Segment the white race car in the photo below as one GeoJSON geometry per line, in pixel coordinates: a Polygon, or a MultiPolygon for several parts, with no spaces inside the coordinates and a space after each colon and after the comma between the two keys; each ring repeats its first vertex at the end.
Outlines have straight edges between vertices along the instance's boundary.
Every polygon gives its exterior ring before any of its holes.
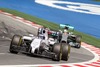
{"type": "Polygon", "coordinates": [[[16,55],[19,51],[20,52],[28,53],[32,55],[37,55],[47,57],[52,58],[52,60],[54,60],[58,61],[63,60],[67,61],[69,57],[70,51],[70,45],[69,45],[63,41],[60,43],[56,43],[54,39],[52,38],[48,38],[48,34],[46,30],[44,31],[46,32],[42,32],[46,34],[38,34],[38,36],[29,35],[27,36],[14,35],[11,42],[9,50],[11,53],[16,53],[16,55]]]}

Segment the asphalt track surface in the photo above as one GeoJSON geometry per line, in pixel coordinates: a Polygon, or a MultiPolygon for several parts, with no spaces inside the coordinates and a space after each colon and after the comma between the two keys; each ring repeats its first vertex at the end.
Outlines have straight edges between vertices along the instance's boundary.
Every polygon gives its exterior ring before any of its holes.
{"type": "Polygon", "coordinates": [[[83,62],[91,60],[94,58],[94,55],[90,52],[87,50],[83,48],[78,49],[74,48],[71,48],[71,51],[69,60],[66,62],[67,61],[63,61],[57,62],[58,61],[53,61],[50,59],[49,58],[35,57],[20,53],[18,54],[11,54],[9,51],[10,41],[11,43],[10,39],[10,37],[11,39],[14,34],[24,35],[28,35],[30,33],[34,34],[35,36],[37,32],[37,29],[23,23],[21,22],[23,21],[19,21],[5,15],[1,14],[0,15],[0,65],[22,65],[26,64],[24,65],[37,64],[55,64],[68,63],[72,63],[83,62]]]}

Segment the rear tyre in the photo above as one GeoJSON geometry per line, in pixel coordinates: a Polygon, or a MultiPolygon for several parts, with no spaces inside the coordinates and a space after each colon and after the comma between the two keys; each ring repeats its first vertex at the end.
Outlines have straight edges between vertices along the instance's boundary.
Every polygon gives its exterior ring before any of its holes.
{"type": "Polygon", "coordinates": [[[80,48],[81,46],[81,42],[82,36],[78,35],[76,37],[76,44],[75,48],[80,48]]]}
{"type": "Polygon", "coordinates": [[[60,44],[62,45],[62,60],[68,61],[70,53],[70,45],[65,43],[60,44]]]}
{"type": "Polygon", "coordinates": [[[76,37],[76,41],[77,43],[81,43],[82,36],[78,35],[76,37]]]}
{"type": "Polygon", "coordinates": [[[14,35],[11,42],[9,50],[12,54],[13,53],[17,54],[19,52],[20,48],[19,48],[22,42],[22,38],[21,40],[22,37],[18,35],[14,35]]]}
{"type": "Polygon", "coordinates": [[[52,59],[52,60],[59,61],[61,60],[62,53],[61,52],[61,45],[57,43],[57,45],[56,43],[53,47],[53,52],[55,53],[52,59]]]}

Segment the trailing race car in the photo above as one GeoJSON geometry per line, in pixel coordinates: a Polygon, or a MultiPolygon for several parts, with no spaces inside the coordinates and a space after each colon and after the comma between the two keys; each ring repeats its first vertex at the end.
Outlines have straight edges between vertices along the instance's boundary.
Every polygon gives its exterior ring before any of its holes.
{"type": "Polygon", "coordinates": [[[73,35],[73,34],[69,36],[68,39],[68,43],[72,46],[76,48],[80,48],[81,46],[81,38],[83,38],[79,35],[73,35]]]}
{"type": "MultiPolygon", "coordinates": [[[[67,43],[71,46],[76,48],[80,48],[81,46],[81,42],[82,36],[81,35],[77,35],[73,34],[74,28],[75,27],[68,25],[70,24],[63,25],[65,24],[60,24],[60,28],[66,29],[71,31],[70,33],[68,30],[68,37],[65,39],[67,39],[67,43]]],[[[64,32],[60,30],[58,31],[53,31],[49,30],[49,34],[48,32],[49,35],[52,39],[51,38],[52,42],[51,41],[49,42],[53,44],[54,43],[60,43],[60,42],[62,38],[62,32],[64,32]]],[[[39,30],[39,34],[40,33],[43,33],[43,29],[45,28],[43,28],[39,30]],[[40,32],[40,31],[41,31],[42,32],[40,32]]]]}
{"type": "Polygon", "coordinates": [[[55,41],[53,44],[54,39],[53,41],[51,37],[51,39],[46,37],[49,37],[47,36],[47,32],[48,31],[42,32],[46,34],[39,34],[41,33],[39,30],[39,33],[37,37],[33,36],[26,36],[14,35],[11,42],[9,50],[12,54],[13,53],[17,54],[18,52],[22,52],[31,54],[32,55],[36,55],[46,57],[52,58],[50,59],[58,61],[63,60],[67,61],[69,57],[70,51],[70,45],[65,42],[64,40],[59,43],[55,43],[55,41]],[[52,41],[52,45],[51,43],[52,41]]]}
{"type": "Polygon", "coordinates": [[[71,32],[68,32],[68,34],[67,43],[76,48],[80,48],[81,46],[81,42],[82,36],[81,35],[77,35],[73,34],[72,30],[73,31],[74,31],[74,27],[69,25],[70,24],[63,25],[65,24],[60,24],[60,28],[67,29],[67,30],[71,30],[71,32]]]}

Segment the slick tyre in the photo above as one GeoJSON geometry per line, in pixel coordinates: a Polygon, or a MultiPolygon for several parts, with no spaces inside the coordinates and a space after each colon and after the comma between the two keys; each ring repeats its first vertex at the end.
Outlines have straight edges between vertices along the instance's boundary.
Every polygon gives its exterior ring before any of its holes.
{"type": "Polygon", "coordinates": [[[60,44],[62,45],[62,60],[67,61],[68,61],[70,53],[70,45],[65,43],[60,44]]]}
{"type": "Polygon", "coordinates": [[[77,43],[75,47],[75,48],[79,48],[77,49],[81,48],[81,43],[77,43]]]}
{"type": "Polygon", "coordinates": [[[21,40],[22,37],[18,35],[14,35],[11,42],[9,50],[12,54],[13,53],[17,54],[19,52],[21,43],[22,43],[22,38],[21,40]]]}
{"type": "Polygon", "coordinates": [[[80,48],[81,46],[81,42],[82,36],[78,35],[76,37],[76,44],[75,48],[80,48]]]}
{"type": "Polygon", "coordinates": [[[60,61],[61,59],[62,54],[61,51],[61,45],[59,44],[55,44],[53,47],[53,51],[55,54],[52,59],[52,60],[56,61],[60,61]]]}
{"type": "Polygon", "coordinates": [[[78,35],[76,37],[76,41],[77,43],[81,43],[82,36],[78,35]]]}

